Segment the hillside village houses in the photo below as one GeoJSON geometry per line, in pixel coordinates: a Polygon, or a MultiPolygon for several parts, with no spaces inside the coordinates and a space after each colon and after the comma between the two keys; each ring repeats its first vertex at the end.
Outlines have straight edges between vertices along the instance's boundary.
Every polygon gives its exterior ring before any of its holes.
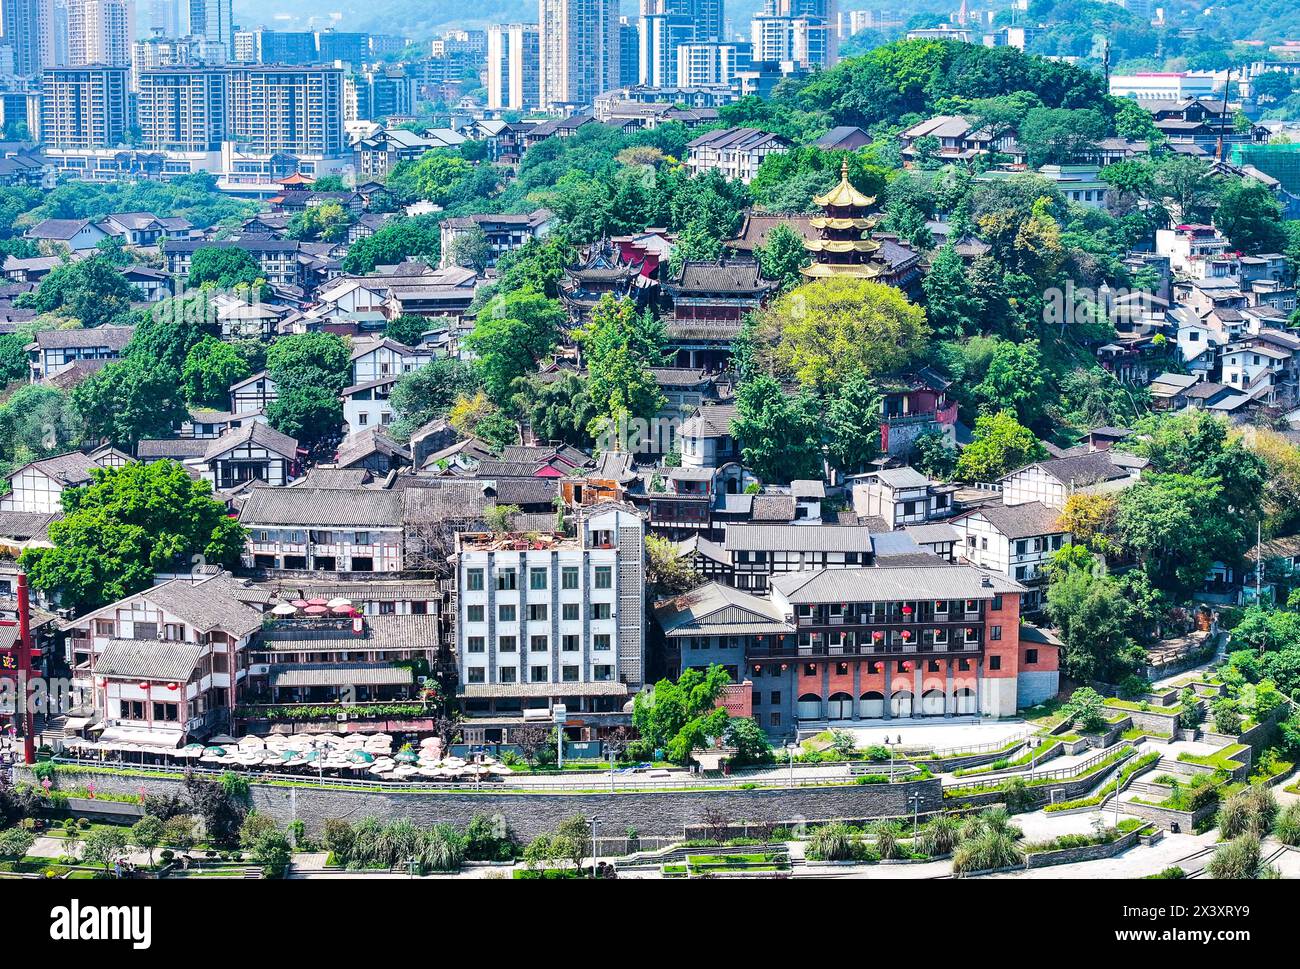
{"type": "MultiPolygon", "coordinates": [[[[399,440],[391,395],[401,380],[440,357],[472,358],[461,342],[502,257],[550,234],[560,222],[552,211],[439,216],[439,259],[408,256],[366,272],[343,272],[348,249],[396,218],[377,183],[325,194],[285,177],[270,208],[218,234],[144,212],[39,224],[26,233],[49,256],[5,262],[6,282],[29,290],[63,258],[84,258],[109,239],[140,259],[128,277],[142,302],[185,289],[194,252],[213,245],[247,252],[271,286],[263,302],[215,297],[221,340],[270,342],[293,333],[335,333],[351,343],[336,449],[314,457],[267,418],[282,389],[264,369],[230,384],[226,409],[193,407],[170,437],[140,441],[132,454],[71,452],[12,469],[0,516],[15,545],[43,541],[68,489],[87,483],[95,468],[130,461],[178,460],[248,529],[236,575],[166,578],[151,589],[71,621],[65,642],[72,667],[94,695],[90,733],[165,745],[272,725],[276,705],[338,702],[349,683],[375,703],[418,694],[425,666],[455,697],[468,743],[509,743],[512,731],[545,723],[562,704],[567,738],[592,741],[629,722],[633,696],[660,677],[720,662],[735,680],[735,700],[775,739],[792,739],[829,724],[1008,715],[1057,693],[1058,650],[1043,622],[1046,563],[1073,538],[1058,522],[1071,494],[1116,494],[1140,480],[1146,463],[1127,449],[1125,428],[1096,428],[1080,443],[976,486],[931,478],[911,466],[916,438],[931,431],[959,449],[971,439],[949,376],[926,365],[880,376],[879,458],[851,476],[764,482],[747,466],[738,434],[734,345],[748,315],[770,304],[780,290],[755,255],[777,224],[793,228],[809,257],[801,278],[872,278],[915,297],[933,256],[878,228],[880,205],[850,184],[847,171],[801,216],[746,210],[720,258],[672,260],[676,233],[653,225],[579,247],[560,274],[558,301],[569,317],[556,352],[538,365],[543,385],[583,371],[569,334],[607,293],[663,320],[668,361],[651,369],[669,429],[645,454],[587,450],[547,439],[521,421],[518,442],[502,448],[455,430],[443,415],[399,440]],[[646,537],[664,538],[700,583],[683,595],[660,597],[650,583],[646,537]],[[335,242],[288,239],[294,214],[328,201],[344,206],[356,223],[335,242]],[[414,314],[428,323],[418,339],[387,336],[390,322],[414,314]],[[482,266],[457,265],[454,252],[483,241],[482,266]],[[347,600],[308,618],[301,602],[347,600]]],[[[1159,279],[1153,294],[1096,293],[1116,321],[1115,337],[1087,347],[1126,390],[1149,387],[1155,409],[1201,408],[1239,422],[1300,409],[1300,342],[1288,324],[1297,296],[1281,254],[1240,255],[1213,225],[1175,224],[1122,261],[1159,279]]],[[[39,330],[27,348],[31,381],[78,380],[122,355],[131,327],[39,330]]],[[[1024,147],[944,115],[920,121],[899,136],[905,165],[960,164],[992,153],[1024,166],[1024,147]]],[[[752,128],[725,128],[690,139],[684,167],[750,183],[766,155],[791,150],[788,139],[752,128]]],[[[1110,199],[1097,166],[1154,150],[1126,139],[1106,139],[1088,160],[1038,169],[1071,202],[1100,209],[1110,199]]],[[[464,130],[490,133],[497,160],[512,165],[536,145],[603,122],[582,114],[537,125],[482,122],[464,130]]],[[[394,128],[357,143],[375,178],[428,147],[394,128]]],[[[971,236],[950,240],[967,264],[988,256],[989,245],[971,236]]],[[[867,134],[850,128],[826,137],[863,141],[867,134]]],[[[629,124],[658,111],[623,111],[629,124]]]]}

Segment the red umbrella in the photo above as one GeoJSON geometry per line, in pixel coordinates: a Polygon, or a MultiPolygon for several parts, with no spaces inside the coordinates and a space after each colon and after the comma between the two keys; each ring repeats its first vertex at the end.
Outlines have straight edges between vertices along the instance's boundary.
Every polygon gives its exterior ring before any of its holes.
{"type": "Polygon", "coordinates": [[[323,605],[314,605],[308,607],[304,610],[307,615],[324,615],[328,613],[328,609],[323,605]]]}
{"type": "Polygon", "coordinates": [[[290,605],[300,609],[304,608],[310,604],[307,600],[298,599],[290,601],[290,605]]]}
{"type": "Polygon", "coordinates": [[[321,598],[312,598],[306,603],[310,606],[328,606],[328,600],[321,598]]]}

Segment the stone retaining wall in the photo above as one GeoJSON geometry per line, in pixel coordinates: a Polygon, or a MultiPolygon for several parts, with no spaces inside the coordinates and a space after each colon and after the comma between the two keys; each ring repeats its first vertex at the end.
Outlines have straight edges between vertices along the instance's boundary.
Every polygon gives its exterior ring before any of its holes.
{"type": "Polygon", "coordinates": [[[1105,844],[1074,847],[1034,853],[1026,856],[1026,867],[1036,868],[1090,861],[1110,858],[1127,850],[1135,845],[1139,838],[1140,829],[1119,836],[1115,841],[1105,844]]]}
{"type": "MultiPolygon", "coordinates": [[[[944,809],[938,778],[900,783],[781,789],[599,793],[499,793],[490,791],[368,792],[332,788],[284,787],[253,782],[250,786],[252,807],[284,824],[299,818],[315,833],[327,817],[355,821],[367,817],[408,817],[422,825],[444,822],[464,826],[474,814],[500,815],[519,838],[526,840],[554,829],[560,821],[578,814],[600,816],[602,833],[616,834],[633,827],[642,835],[678,835],[705,830],[707,812],[717,812],[733,822],[792,824],[843,819],[862,821],[884,817],[911,817],[914,809],[908,796],[919,793],[921,814],[944,809]]],[[[61,764],[58,778],[72,786],[92,782],[104,792],[178,794],[182,781],[175,779],[79,772],[61,764]]],[[[20,768],[19,780],[32,782],[30,772],[20,768]]]]}

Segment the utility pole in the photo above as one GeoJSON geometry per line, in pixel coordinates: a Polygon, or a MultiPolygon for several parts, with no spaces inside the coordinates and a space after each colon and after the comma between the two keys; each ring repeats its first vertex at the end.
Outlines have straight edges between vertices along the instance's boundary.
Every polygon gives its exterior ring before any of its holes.
{"type": "Polygon", "coordinates": [[[29,593],[26,573],[20,571],[17,576],[16,596],[17,600],[19,633],[18,650],[18,688],[17,702],[21,703],[21,710],[15,709],[14,723],[22,722],[24,764],[31,765],[35,763],[35,728],[31,697],[32,659],[32,643],[30,625],[30,610],[29,593]]]}

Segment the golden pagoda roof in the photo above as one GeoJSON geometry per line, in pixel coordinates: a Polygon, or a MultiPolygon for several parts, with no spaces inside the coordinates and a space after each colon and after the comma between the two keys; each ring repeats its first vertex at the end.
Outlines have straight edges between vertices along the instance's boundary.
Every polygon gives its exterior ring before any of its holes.
{"type": "Polygon", "coordinates": [[[808,221],[810,226],[817,229],[846,230],[850,229],[869,230],[875,227],[878,221],[877,217],[873,216],[854,218],[840,218],[825,216],[813,216],[808,221]]]}
{"type": "Polygon", "coordinates": [[[883,275],[885,268],[875,263],[842,264],[815,263],[800,270],[801,274],[810,279],[819,279],[840,276],[865,279],[875,279],[883,275]]]}
{"type": "Polygon", "coordinates": [[[804,241],[805,248],[811,252],[846,253],[850,252],[869,253],[877,251],[880,247],[880,243],[870,239],[850,240],[832,240],[813,239],[804,241]]]}
{"type": "Polygon", "coordinates": [[[820,207],[852,207],[869,208],[875,203],[876,199],[864,195],[852,186],[848,179],[848,163],[847,158],[843,161],[840,183],[825,195],[814,196],[813,202],[820,207]]]}

